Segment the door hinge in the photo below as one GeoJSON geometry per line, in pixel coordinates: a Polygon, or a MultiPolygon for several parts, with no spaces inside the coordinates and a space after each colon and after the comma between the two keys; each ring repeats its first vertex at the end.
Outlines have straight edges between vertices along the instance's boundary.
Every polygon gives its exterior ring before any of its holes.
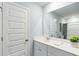
{"type": "Polygon", "coordinates": [[[3,37],[1,37],[1,41],[3,41],[3,37]]]}

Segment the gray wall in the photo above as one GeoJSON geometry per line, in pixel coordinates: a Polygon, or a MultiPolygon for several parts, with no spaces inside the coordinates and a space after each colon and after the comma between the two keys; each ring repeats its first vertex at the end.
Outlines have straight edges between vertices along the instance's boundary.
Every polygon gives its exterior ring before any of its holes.
{"type": "Polygon", "coordinates": [[[41,7],[32,2],[17,2],[18,4],[22,5],[30,9],[30,19],[28,20],[28,25],[30,25],[30,29],[29,29],[29,27],[28,27],[28,38],[30,38],[28,44],[29,46],[27,48],[28,48],[28,52],[27,53],[28,55],[32,55],[32,45],[33,45],[33,39],[36,36],[42,35],[42,8],[41,7]],[[31,34],[29,35],[29,34],[31,34]],[[30,21],[29,20],[30,20],[30,21]],[[30,30],[30,31],[29,31],[30,30]]]}

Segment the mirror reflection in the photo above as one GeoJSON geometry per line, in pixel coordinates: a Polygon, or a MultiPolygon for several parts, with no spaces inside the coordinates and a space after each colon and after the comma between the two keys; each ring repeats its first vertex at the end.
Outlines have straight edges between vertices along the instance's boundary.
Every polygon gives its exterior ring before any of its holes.
{"type": "Polygon", "coordinates": [[[70,36],[75,35],[79,35],[79,4],[77,3],[75,4],[71,4],[73,5],[66,6],[62,8],[60,8],[54,11],[50,12],[45,15],[44,26],[44,32],[48,32],[43,34],[48,34],[50,36],[59,38],[68,39],[70,36]]]}

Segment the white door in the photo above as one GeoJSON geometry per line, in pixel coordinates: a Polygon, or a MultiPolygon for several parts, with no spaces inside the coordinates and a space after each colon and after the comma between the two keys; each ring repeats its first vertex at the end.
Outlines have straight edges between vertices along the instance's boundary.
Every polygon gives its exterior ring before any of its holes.
{"type": "Polygon", "coordinates": [[[1,7],[0,9],[0,57],[2,54],[2,42],[1,38],[2,36],[2,16],[1,7]]]}
{"type": "Polygon", "coordinates": [[[27,17],[26,12],[27,12],[26,8],[24,8],[14,3],[9,2],[9,3],[4,2],[3,5],[3,55],[13,55],[11,56],[15,55],[13,56],[25,55],[25,46],[26,32],[26,15],[27,17]]]}

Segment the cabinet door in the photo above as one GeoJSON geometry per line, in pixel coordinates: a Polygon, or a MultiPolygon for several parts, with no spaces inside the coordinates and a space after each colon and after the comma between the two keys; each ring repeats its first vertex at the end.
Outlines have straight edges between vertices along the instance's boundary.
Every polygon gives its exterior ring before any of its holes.
{"type": "Polygon", "coordinates": [[[54,47],[48,46],[48,56],[76,56],[74,54],[64,51],[54,47]]]}
{"type": "Polygon", "coordinates": [[[34,56],[46,56],[47,54],[47,46],[44,44],[34,41],[34,56]]]}

